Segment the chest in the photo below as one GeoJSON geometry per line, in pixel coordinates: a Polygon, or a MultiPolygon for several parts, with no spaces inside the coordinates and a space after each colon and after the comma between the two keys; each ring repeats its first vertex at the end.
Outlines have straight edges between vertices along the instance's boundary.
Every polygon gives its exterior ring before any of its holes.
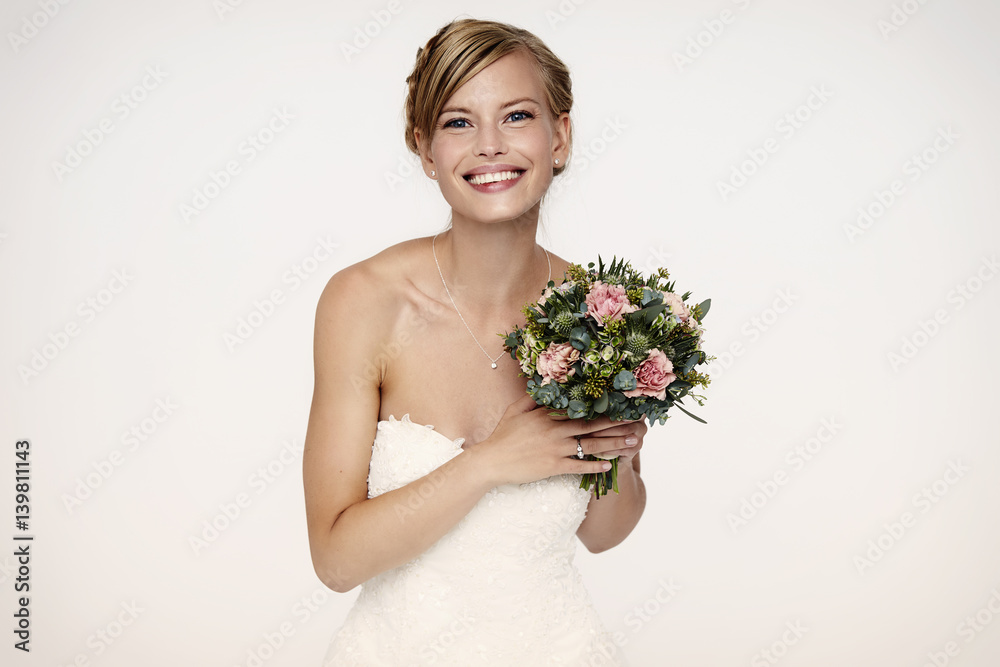
{"type": "Polygon", "coordinates": [[[453,438],[463,436],[470,445],[490,436],[509,404],[524,395],[527,379],[520,375],[519,365],[503,348],[503,338],[496,334],[509,332],[514,325],[523,326],[523,314],[509,313],[507,325],[498,318],[491,324],[471,324],[472,334],[450,304],[446,307],[436,302],[403,312],[392,336],[385,344],[380,360],[383,372],[380,419],[387,419],[390,414],[398,417],[408,412],[414,422],[434,425],[436,430],[453,438]],[[495,358],[497,367],[491,367],[495,358]]]}

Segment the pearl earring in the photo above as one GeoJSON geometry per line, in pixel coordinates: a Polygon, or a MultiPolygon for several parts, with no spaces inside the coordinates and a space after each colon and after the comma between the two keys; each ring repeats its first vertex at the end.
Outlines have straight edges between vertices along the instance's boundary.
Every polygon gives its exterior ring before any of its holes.
{"type": "Polygon", "coordinates": [[[559,159],[555,159],[555,165],[558,165],[559,163],[559,159]]]}
{"type": "Polygon", "coordinates": [[[434,177],[436,173],[437,172],[433,171],[431,173],[431,177],[434,177]]]}

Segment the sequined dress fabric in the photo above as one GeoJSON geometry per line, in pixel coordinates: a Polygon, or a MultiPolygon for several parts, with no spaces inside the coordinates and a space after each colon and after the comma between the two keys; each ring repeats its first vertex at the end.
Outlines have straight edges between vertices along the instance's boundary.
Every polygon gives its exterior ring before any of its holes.
{"type": "MultiPolygon", "coordinates": [[[[325,657],[324,667],[340,666],[481,665],[625,665],[620,649],[614,646],[573,563],[577,540],[575,533],[586,514],[589,492],[579,488],[580,475],[561,475],[525,484],[505,484],[490,490],[456,526],[418,557],[397,568],[381,573],[364,583],[342,626],[335,632],[325,657]]],[[[462,452],[463,438],[450,439],[429,426],[410,421],[409,415],[378,422],[368,478],[369,499],[421,478],[462,452]]],[[[435,489],[429,484],[421,491],[428,495],[435,489]]],[[[398,519],[405,522],[408,512],[400,511],[398,519]]]]}

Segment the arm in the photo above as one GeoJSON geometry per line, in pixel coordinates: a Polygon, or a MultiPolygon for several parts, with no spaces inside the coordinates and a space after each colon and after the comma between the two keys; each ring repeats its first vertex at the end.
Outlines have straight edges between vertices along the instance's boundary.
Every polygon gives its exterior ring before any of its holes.
{"type": "MultiPolygon", "coordinates": [[[[589,502],[586,516],[577,531],[577,535],[591,553],[598,553],[618,545],[629,535],[637,524],[644,510],[646,502],[646,490],[640,474],[639,452],[634,450],[634,455],[621,454],[619,458],[618,471],[619,494],[611,492],[598,499],[592,495],[589,502]]],[[[637,433],[640,442],[631,449],[636,450],[642,445],[642,438],[647,428],[640,420],[637,433]]],[[[623,435],[625,431],[615,431],[623,435]]]]}
{"type": "Polygon", "coordinates": [[[466,450],[425,477],[372,499],[367,499],[367,479],[380,405],[380,379],[384,372],[376,363],[378,344],[393,325],[384,314],[395,309],[371,307],[372,278],[356,265],[334,274],[323,293],[317,309],[314,350],[315,384],[303,456],[303,474],[309,542],[314,570],[327,587],[344,593],[371,577],[415,558],[451,529],[493,485],[484,466],[473,463],[478,457],[466,450]],[[426,481],[436,490],[428,498],[417,493],[426,481]]]}

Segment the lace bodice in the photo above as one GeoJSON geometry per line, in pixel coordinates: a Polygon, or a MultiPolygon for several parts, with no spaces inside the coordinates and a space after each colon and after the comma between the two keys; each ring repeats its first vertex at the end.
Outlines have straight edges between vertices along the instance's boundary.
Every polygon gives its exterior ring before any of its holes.
{"type": "MultiPolygon", "coordinates": [[[[596,612],[573,561],[577,539],[575,534],[586,513],[590,493],[579,488],[580,475],[561,475],[525,484],[504,484],[490,490],[457,525],[420,556],[399,567],[382,573],[365,582],[354,605],[330,645],[324,665],[463,665],[623,665],[620,649],[613,645],[596,612]]],[[[378,422],[368,479],[369,499],[413,482],[462,453],[463,437],[451,440],[428,425],[416,424],[407,415],[378,422]]],[[[398,518],[404,522],[410,515],[400,511],[398,518]]]]}

